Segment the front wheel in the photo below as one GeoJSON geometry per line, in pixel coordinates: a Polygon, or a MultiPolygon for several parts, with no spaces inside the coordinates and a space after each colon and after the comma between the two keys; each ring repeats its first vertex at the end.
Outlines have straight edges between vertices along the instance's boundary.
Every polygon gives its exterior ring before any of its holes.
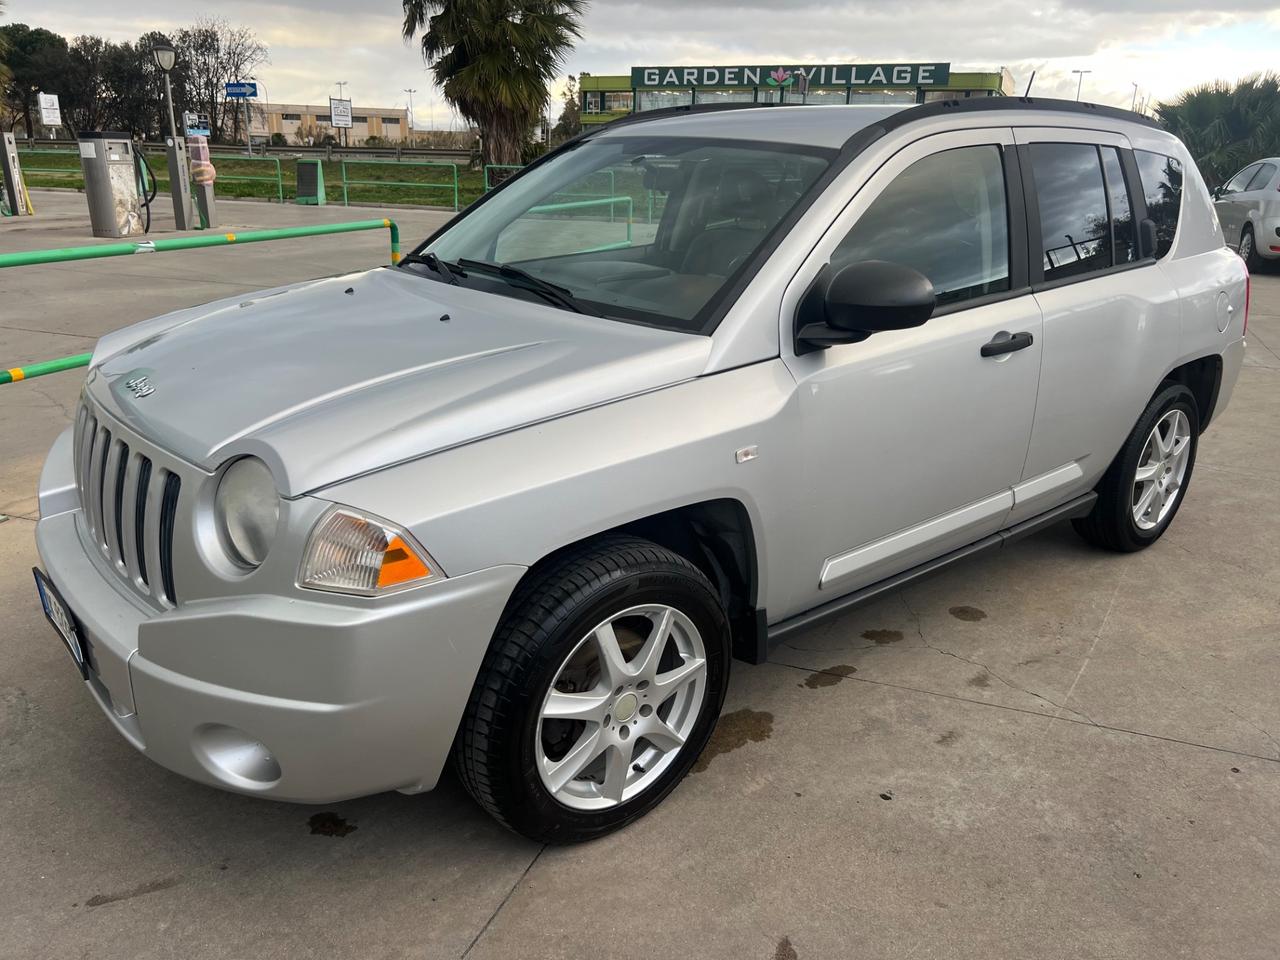
{"type": "Polygon", "coordinates": [[[686,559],[651,542],[631,537],[612,537],[572,552],[535,574],[513,597],[478,676],[457,737],[454,758],[466,788],[496,819],[515,831],[539,841],[574,842],[600,837],[642,816],[663,799],[688,772],[712,732],[723,700],[728,673],[729,631],[720,598],[706,577],[686,559]]]}
{"type": "Polygon", "coordinates": [[[1089,515],[1072,523],[1083,538],[1096,545],[1123,552],[1138,551],[1157,541],[1171,523],[1185,495],[1195,463],[1199,431],[1198,409],[1192,392],[1181,384],[1170,384],[1158,393],[1148,406],[1097,487],[1098,499],[1089,515]]]}

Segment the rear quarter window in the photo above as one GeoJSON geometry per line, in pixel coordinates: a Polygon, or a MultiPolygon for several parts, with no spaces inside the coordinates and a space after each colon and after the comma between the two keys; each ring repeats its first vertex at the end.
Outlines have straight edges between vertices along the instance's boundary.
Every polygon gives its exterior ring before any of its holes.
{"type": "Polygon", "coordinates": [[[1156,225],[1157,245],[1156,256],[1161,259],[1170,251],[1178,226],[1182,202],[1183,184],[1183,165],[1175,158],[1150,151],[1136,150],[1134,154],[1138,167],[1148,215],[1156,225]]]}

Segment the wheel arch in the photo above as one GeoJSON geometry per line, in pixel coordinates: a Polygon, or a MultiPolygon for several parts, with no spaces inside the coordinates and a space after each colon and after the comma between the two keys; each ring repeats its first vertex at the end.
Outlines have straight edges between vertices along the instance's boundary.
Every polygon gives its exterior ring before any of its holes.
{"type": "Polygon", "coordinates": [[[759,604],[760,588],[760,563],[756,535],[749,511],[742,501],[732,498],[716,498],[691,503],[631,520],[560,546],[535,562],[525,574],[513,594],[519,594],[521,586],[563,555],[593,541],[613,535],[628,534],[650,540],[684,557],[700,569],[719,591],[729,620],[734,659],[755,664],[764,662],[767,657],[767,629],[765,611],[759,604]]]}
{"type": "Polygon", "coordinates": [[[1153,397],[1170,384],[1182,384],[1191,391],[1195,399],[1199,420],[1199,433],[1203,433],[1207,427],[1216,407],[1223,374],[1223,359],[1220,354],[1214,353],[1185,362],[1174,368],[1165,376],[1152,395],[1153,397]]]}

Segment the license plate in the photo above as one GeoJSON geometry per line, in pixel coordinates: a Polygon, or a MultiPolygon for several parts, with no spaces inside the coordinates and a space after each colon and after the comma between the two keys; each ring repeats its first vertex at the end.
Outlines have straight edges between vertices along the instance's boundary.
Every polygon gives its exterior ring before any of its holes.
{"type": "Polygon", "coordinates": [[[82,677],[87,680],[87,666],[83,647],[74,617],[47,576],[37,568],[32,568],[42,606],[47,618],[66,646],[82,677]]]}

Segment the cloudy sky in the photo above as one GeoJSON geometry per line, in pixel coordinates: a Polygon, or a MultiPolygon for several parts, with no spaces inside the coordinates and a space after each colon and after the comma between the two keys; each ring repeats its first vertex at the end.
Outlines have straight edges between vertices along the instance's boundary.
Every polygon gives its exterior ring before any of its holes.
{"type": "MultiPolygon", "coordinates": [[[[1140,98],[1170,98],[1191,85],[1280,67],[1280,0],[1045,0],[873,0],[841,4],[754,0],[648,0],[644,3],[594,0],[584,21],[583,36],[563,72],[625,73],[631,65],[931,61],[950,61],[955,69],[1011,69],[1020,92],[1036,70],[1034,93],[1074,97],[1076,80],[1070,70],[1088,68],[1083,98],[1128,107],[1138,82],[1140,98]]],[[[9,0],[6,19],[40,25],[69,36],[90,32],[118,40],[133,39],[147,30],[176,28],[210,12],[251,28],[270,48],[271,62],[259,73],[270,101],[318,103],[337,93],[336,81],[348,81],[347,92],[359,106],[403,105],[412,86],[418,126],[449,127],[449,111],[432,87],[416,48],[401,40],[399,6],[394,0],[315,0],[305,3],[222,0],[218,5],[190,0],[9,0]]]]}

